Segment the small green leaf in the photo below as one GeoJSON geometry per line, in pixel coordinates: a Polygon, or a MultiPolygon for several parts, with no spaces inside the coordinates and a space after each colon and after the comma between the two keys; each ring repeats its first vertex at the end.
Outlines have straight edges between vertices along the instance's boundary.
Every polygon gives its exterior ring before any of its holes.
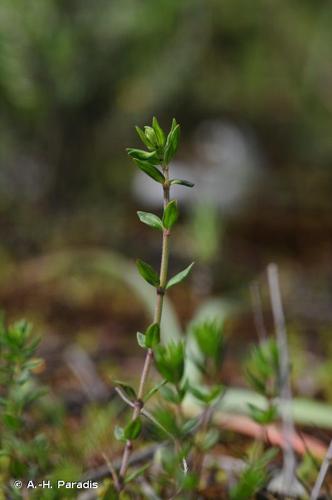
{"type": "Polygon", "coordinates": [[[115,438],[119,441],[126,441],[126,439],[124,433],[124,429],[121,427],[117,425],[116,425],[114,429],[114,434],[115,438]]]}
{"type": "Polygon", "coordinates": [[[158,370],[161,375],[167,380],[172,383],[176,384],[180,382],[183,376],[184,372],[184,346],[182,342],[171,342],[166,345],[158,345],[154,351],[155,359],[155,363],[158,370]]]}
{"type": "Polygon", "coordinates": [[[181,399],[180,395],[176,392],[174,388],[166,386],[164,387],[162,387],[160,391],[162,397],[167,401],[177,405],[180,404],[182,399],[181,399]]]}
{"type": "Polygon", "coordinates": [[[139,332],[137,332],[137,341],[139,346],[143,348],[146,348],[145,341],[145,335],[143,333],[139,332]]]}
{"type": "Polygon", "coordinates": [[[143,143],[148,149],[153,150],[154,148],[153,144],[149,141],[144,132],[140,127],[136,126],[135,128],[138,135],[143,143]]]}
{"type": "Polygon", "coordinates": [[[153,323],[155,324],[150,325],[146,331],[145,334],[145,346],[148,348],[152,348],[159,344],[160,342],[160,327],[158,323],[153,323]]]}
{"type": "Polygon", "coordinates": [[[165,135],[161,127],[160,126],[156,117],[153,117],[152,124],[157,139],[157,143],[159,147],[160,147],[164,146],[165,142],[165,135]]]}
{"type": "Polygon", "coordinates": [[[151,464],[149,463],[147,463],[127,475],[124,482],[126,485],[135,479],[139,476],[142,475],[145,470],[149,468],[151,464]]]}
{"type": "Polygon", "coordinates": [[[139,272],[144,279],[150,284],[155,287],[158,287],[160,284],[160,280],[158,275],[155,271],[150,265],[139,259],[136,262],[137,267],[139,272]]]}
{"type": "Polygon", "coordinates": [[[189,181],[180,179],[173,179],[170,181],[170,185],[180,185],[192,188],[195,184],[189,181]]]}
{"type": "Polygon", "coordinates": [[[139,160],[146,161],[151,164],[156,165],[160,163],[158,159],[157,154],[155,151],[151,152],[147,152],[143,150],[132,148],[127,148],[127,152],[130,157],[135,160],[139,160]]]}
{"type": "Polygon", "coordinates": [[[158,147],[158,143],[156,134],[153,128],[149,126],[144,126],[144,133],[146,138],[151,144],[154,148],[156,148],[158,147]]]}
{"type": "Polygon", "coordinates": [[[156,181],[160,183],[164,183],[165,179],[164,175],[160,172],[160,170],[153,165],[146,161],[141,160],[137,160],[135,159],[134,161],[141,170],[149,176],[156,181]]]}
{"type": "Polygon", "coordinates": [[[156,215],[151,213],[140,211],[138,211],[137,214],[141,222],[151,227],[162,231],[163,229],[163,224],[160,218],[156,215]]]}
{"type": "Polygon", "coordinates": [[[194,336],[199,348],[200,352],[204,355],[204,359],[208,357],[213,360],[215,369],[220,368],[223,362],[223,356],[225,348],[225,343],[221,325],[218,321],[212,320],[207,320],[193,325],[193,332],[194,336]]]}
{"type": "Polygon", "coordinates": [[[164,154],[164,160],[166,164],[169,164],[176,152],[178,147],[180,134],[180,128],[178,124],[177,125],[175,120],[173,120],[171,132],[168,135],[166,142],[164,154]]]}
{"type": "Polygon", "coordinates": [[[156,385],[148,391],[144,398],[144,402],[146,402],[156,393],[166,384],[167,384],[167,380],[163,380],[163,381],[156,385]]]}
{"type": "Polygon", "coordinates": [[[129,422],[129,424],[125,427],[124,432],[124,437],[128,440],[133,440],[137,439],[141,432],[142,428],[141,420],[138,416],[137,418],[129,422]]]}
{"type": "Polygon", "coordinates": [[[177,125],[178,125],[175,118],[173,118],[172,121],[171,127],[171,131],[172,133],[177,125]]]}
{"type": "Polygon", "coordinates": [[[157,428],[155,429],[157,432],[162,431],[162,435],[165,434],[169,437],[171,436],[174,437],[179,436],[179,429],[176,417],[174,412],[170,412],[168,407],[158,406],[153,411],[154,423],[157,428]]]}
{"type": "Polygon", "coordinates": [[[190,387],[190,391],[195,397],[197,399],[202,402],[206,404],[212,404],[221,394],[223,390],[224,389],[220,386],[216,386],[211,388],[199,387],[190,387]]]}
{"type": "Polygon", "coordinates": [[[168,282],[166,286],[166,289],[168,289],[173,286],[183,281],[189,274],[194,264],[194,262],[192,262],[189,266],[182,271],[171,278],[168,282]]]}
{"type": "Polygon", "coordinates": [[[262,409],[248,402],[248,406],[250,410],[250,415],[252,419],[256,422],[260,424],[265,425],[272,423],[276,421],[278,417],[278,408],[274,405],[269,406],[267,409],[262,409]]]}
{"type": "Polygon", "coordinates": [[[135,391],[130,385],[125,382],[119,381],[120,380],[115,380],[114,383],[115,385],[119,386],[126,395],[131,399],[136,400],[136,393],[135,391]]]}
{"type": "Polygon", "coordinates": [[[203,451],[207,451],[214,447],[218,442],[220,437],[220,433],[217,429],[211,428],[213,429],[208,430],[204,436],[202,442],[200,443],[200,447],[201,447],[203,451]]]}
{"type": "Polygon", "coordinates": [[[199,418],[195,417],[187,420],[186,421],[182,426],[181,428],[181,432],[183,437],[190,433],[198,426],[199,422],[199,418]]]}
{"type": "Polygon", "coordinates": [[[166,229],[171,229],[177,220],[179,214],[178,210],[177,201],[175,200],[171,200],[167,205],[164,211],[163,218],[163,224],[166,229]]]}

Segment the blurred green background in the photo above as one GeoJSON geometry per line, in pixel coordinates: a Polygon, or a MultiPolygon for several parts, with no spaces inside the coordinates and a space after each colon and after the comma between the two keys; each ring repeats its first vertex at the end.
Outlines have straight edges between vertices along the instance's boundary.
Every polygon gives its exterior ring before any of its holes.
{"type": "MultiPolygon", "coordinates": [[[[61,251],[77,252],[89,249],[111,250],[132,261],[137,256],[158,264],[160,241],[136,220],[136,209],[158,209],[157,196],[149,183],[145,184],[126,155],[124,147],[139,145],[133,125],[145,125],[155,114],[166,129],[174,115],[182,127],[181,149],[174,168],[196,183],[195,190],[174,187],[174,196],[180,196],[183,226],[174,234],[172,268],[177,269],[194,256],[198,263],[188,292],[186,287],[172,295],[181,321],[188,319],[202,296],[217,295],[233,298],[240,295],[272,259],[280,264],[291,320],[304,319],[307,331],[329,331],[332,324],[331,302],[332,184],[332,66],[330,61],[332,5],[325,1],[280,1],[182,0],[94,0],[35,0],[28,4],[22,0],[2,0],[0,7],[0,93],[1,105],[0,128],[0,269],[3,277],[0,293],[3,306],[11,316],[25,314],[54,334],[86,332],[91,345],[90,329],[102,331],[112,353],[117,342],[111,332],[131,332],[136,321],[143,323],[141,309],[133,303],[129,312],[126,293],[100,277],[95,284],[75,275],[63,282],[51,277],[43,286],[23,277],[30,259],[61,251]]],[[[37,260],[33,273],[53,272],[37,260]]]]}

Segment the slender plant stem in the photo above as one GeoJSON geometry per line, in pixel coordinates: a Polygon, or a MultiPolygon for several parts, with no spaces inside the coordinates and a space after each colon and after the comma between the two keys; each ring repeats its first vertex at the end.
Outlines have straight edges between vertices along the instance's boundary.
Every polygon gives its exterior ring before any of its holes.
{"type": "MultiPolygon", "coordinates": [[[[169,254],[169,242],[170,232],[167,228],[163,230],[161,263],[160,268],[160,287],[157,289],[156,302],[154,314],[154,323],[158,323],[160,326],[162,315],[164,294],[167,281],[169,254]]],[[[153,351],[150,347],[147,351],[140,379],[136,402],[135,402],[132,416],[132,420],[135,420],[140,414],[143,407],[143,399],[145,386],[153,359],[153,351]]],[[[133,448],[132,440],[127,440],[123,453],[119,476],[120,478],[120,486],[121,488],[128,468],[130,455],[133,448]]],[[[169,188],[168,167],[163,165],[163,173],[165,178],[165,182],[163,188],[163,204],[165,209],[169,201],[169,188]]]]}

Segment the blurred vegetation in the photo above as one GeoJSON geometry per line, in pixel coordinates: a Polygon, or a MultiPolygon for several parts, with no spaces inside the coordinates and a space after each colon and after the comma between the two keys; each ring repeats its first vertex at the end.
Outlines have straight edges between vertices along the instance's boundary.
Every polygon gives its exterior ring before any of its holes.
{"type": "MultiPolygon", "coordinates": [[[[332,155],[331,128],[331,90],[332,70],[328,63],[331,32],[332,6],[327,2],[267,2],[255,0],[249,9],[243,0],[222,2],[197,0],[145,2],[109,0],[83,1],[37,0],[27,9],[23,1],[4,0],[0,5],[1,29],[0,51],[1,69],[0,82],[1,114],[0,118],[1,164],[0,180],[3,244],[10,244],[11,252],[24,254],[66,241],[78,243],[121,241],[126,229],[124,221],[117,216],[126,212],[132,170],[123,153],[124,148],[133,138],[132,123],[142,123],[156,113],[166,122],[175,114],[183,125],[188,143],[199,122],[209,118],[226,119],[255,134],[267,166],[276,175],[267,193],[263,193],[264,203],[282,205],[281,217],[297,215],[291,225],[302,222],[301,214],[310,219],[318,212],[329,210],[331,178],[329,167],[332,155]],[[83,229],[88,222],[89,233],[83,229]]],[[[254,205],[260,203],[261,195],[252,200],[254,205]]]]}
{"type": "MultiPolygon", "coordinates": [[[[224,366],[224,381],[228,384],[246,384],[239,368],[255,330],[247,290],[248,283],[259,274],[269,260],[276,259],[281,265],[283,296],[290,325],[289,332],[295,394],[331,401],[331,350],[329,338],[332,328],[331,291],[332,85],[332,68],[330,61],[332,7],[329,2],[255,0],[249,4],[243,0],[166,0],[138,2],[131,0],[35,0],[28,5],[22,0],[2,0],[0,7],[0,271],[1,275],[0,300],[10,319],[26,315],[42,336],[41,353],[47,362],[40,376],[56,395],[56,403],[46,403],[44,411],[54,427],[47,434],[59,454],[69,457],[54,474],[77,478],[85,470],[102,464],[101,453],[109,451],[108,422],[119,410],[114,401],[106,405],[110,379],[120,377],[123,369],[135,378],[139,354],[132,335],[149,314],[149,296],[137,286],[129,260],[120,260],[116,251],[124,257],[137,257],[142,247],[152,263],[158,262],[158,247],[136,220],[135,210],[146,208],[133,188],[134,170],[123,150],[136,141],[132,125],[147,123],[155,114],[166,127],[174,115],[182,125],[183,141],[180,159],[193,173],[206,168],[202,132],[206,123],[231,125],[245,138],[254,151],[259,175],[250,177],[252,188],[236,209],[226,210],[207,194],[197,211],[185,203],[182,234],[174,233],[174,271],[195,254],[197,265],[191,284],[170,293],[176,311],[170,306],[168,318],[176,332],[195,311],[211,311],[227,318],[225,329],[232,360],[224,366]],[[82,345],[107,388],[106,395],[93,397],[65,360],[68,344],[82,345]],[[124,268],[129,272],[123,283],[117,276],[124,268]]],[[[311,457],[303,457],[303,475],[313,480],[311,457]]],[[[262,298],[263,317],[270,331],[271,320],[266,296],[262,298]]],[[[213,172],[211,183],[222,194],[223,178],[213,172]]]]}

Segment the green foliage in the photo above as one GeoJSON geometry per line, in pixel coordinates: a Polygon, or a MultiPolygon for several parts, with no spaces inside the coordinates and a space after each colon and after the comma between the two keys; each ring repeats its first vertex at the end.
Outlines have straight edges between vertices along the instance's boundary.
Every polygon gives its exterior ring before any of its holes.
{"type": "Polygon", "coordinates": [[[145,333],[145,346],[148,348],[152,348],[154,347],[160,343],[160,327],[158,323],[154,323],[148,327],[145,333]]]}
{"type": "Polygon", "coordinates": [[[49,463],[48,454],[48,445],[46,437],[42,434],[32,433],[26,427],[26,419],[31,418],[33,406],[45,393],[45,389],[38,387],[34,379],[33,372],[37,370],[42,360],[34,357],[40,340],[32,335],[31,326],[25,321],[19,321],[7,326],[3,318],[0,323],[0,427],[2,431],[0,438],[0,450],[2,474],[0,481],[4,480],[3,489],[7,491],[10,478],[23,478],[32,479],[45,470],[49,463]]]}
{"type": "Polygon", "coordinates": [[[211,373],[216,374],[222,365],[225,346],[224,338],[221,325],[217,322],[213,320],[209,320],[202,323],[199,323],[193,326],[193,334],[200,351],[200,358],[196,362],[197,367],[205,374],[208,370],[211,373]]]}
{"type": "Polygon", "coordinates": [[[163,220],[163,224],[166,229],[171,229],[176,222],[178,218],[179,212],[178,213],[178,208],[176,200],[173,200],[169,202],[164,211],[163,220]]]}
{"type": "Polygon", "coordinates": [[[201,402],[208,405],[211,404],[217,400],[221,395],[223,391],[223,387],[222,387],[218,385],[210,388],[194,386],[190,386],[189,390],[195,397],[197,399],[201,402]]]}
{"type": "Polygon", "coordinates": [[[155,271],[150,265],[139,259],[136,261],[136,265],[141,276],[150,284],[155,287],[158,287],[160,283],[160,280],[158,275],[155,271]]]}
{"type": "Polygon", "coordinates": [[[129,422],[124,428],[120,426],[116,425],[114,429],[114,435],[117,440],[120,441],[124,442],[128,440],[134,440],[138,438],[140,434],[142,429],[142,425],[141,421],[139,417],[137,417],[129,422]]]}
{"type": "Polygon", "coordinates": [[[165,182],[165,178],[163,174],[160,171],[160,170],[146,161],[140,160],[134,160],[136,164],[139,168],[141,170],[154,180],[162,184],[165,182]]]}
{"type": "Polygon", "coordinates": [[[185,269],[174,276],[167,282],[166,289],[168,289],[175,285],[180,283],[185,280],[190,273],[193,266],[194,266],[194,262],[193,262],[186,268],[185,269]]]}
{"type": "Polygon", "coordinates": [[[134,400],[136,399],[136,393],[134,389],[128,384],[125,382],[124,382],[116,380],[115,379],[114,384],[117,386],[131,399],[134,400]]]}
{"type": "Polygon", "coordinates": [[[127,148],[128,155],[132,157],[138,166],[140,168],[157,181],[163,183],[166,179],[157,174],[160,170],[146,167],[148,163],[152,166],[160,164],[163,168],[168,165],[176,153],[179,144],[180,132],[180,126],[177,124],[175,119],[173,119],[171,129],[166,139],[164,132],[160,126],[158,120],[153,116],[152,126],[144,126],[144,131],[140,127],[136,127],[136,130],[143,144],[148,148],[148,152],[133,148],[127,148]]]}
{"type": "Polygon", "coordinates": [[[270,399],[275,398],[278,394],[278,390],[279,382],[278,378],[279,368],[279,358],[277,345],[274,339],[269,339],[257,346],[253,347],[246,369],[246,375],[249,383],[258,393],[263,395],[270,399]]]}
{"type": "MultiPolygon", "coordinates": [[[[135,409],[130,420],[124,427],[116,426],[114,432],[116,439],[128,443],[122,459],[120,487],[115,480],[113,485],[124,494],[123,489],[129,494],[139,485],[138,478],[143,474],[148,474],[147,464],[127,474],[132,442],[140,437],[142,429],[141,417],[147,420],[146,431],[152,440],[163,443],[163,449],[160,462],[161,469],[155,479],[148,477],[147,482],[158,496],[169,498],[181,495],[185,498],[198,487],[204,455],[218,443],[221,434],[212,425],[213,412],[225,390],[223,384],[219,383],[224,356],[225,344],[221,323],[213,320],[195,323],[192,329],[195,346],[194,360],[204,378],[198,383],[191,382],[185,374],[188,353],[193,345],[187,345],[187,338],[177,342],[160,343],[160,323],[162,315],[163,296],[169,288],[183,281],[190,273],[194,263],[171,278],[167,277],[169,250],[169,235],[178,219],[179,212],[176,200],[170,199],[170,187],[175,184],[192,187],[192,183],[178,179],[169,180],[169,165],[177,150],[179,142],[179,126],[174,119],[167,137],[154,116],[151,126],[136,129],[147,151],[131,148],[127,150],[129,155],[142,170],[163,185],[164,207],[162,219],[153,214],[139,211],[138,216],[143,223],[155,229],[162,230],[163,238],[160,275],[148,264],[141,260],[136,262],[139,273],[147,282],[156,288],[156,303],[154,317],[159,319],[148,326],[144,332],[137,332],[138,345],[146,350],[146,357],[140,380],[138,394],[129,384],[118,382],[118,392],[124,401],[135,409]],[[182,410],[187,396],[192,396],[199,402],[201,413],[190,419],[182,410]],[[163,379],[144,394],[151,361],[163,379]],[[146,403],[158,395],[159,403],[150,410],[146,408],[146,403]],[[188,469],[188,460],[193,469],[188,469]]],[[[256,349],[248,365],[248,376],[265,395],[271,380],[275,375],[277,363],[275,346],[271,343],[256,349]]],[[[249,498],[263,486],[267,478],[267,464],[272,457],[267,453],[250,462],[229,495],[233,499],[249,498]]],[[[261,424],[267,424],[276,418],[276,410],[270,400],[266,411],[251,405],[250,409],[252,417],[261,424]]]]}
{"type": "Polygon", "coordinates": [[[138,211],[137,214],[141,222],[151,227],[159,230],[163,230],[163,224],[160,218],[154,214],[141,211],[138,211]]]}
{"type": "Polygon", "coordinates": [[[172,124],[171,130],[167,138],[164,153],[164,160],[165,164],[168,164],[173,158],[178,148],[180,135],[180,128],[175,119],[173,119],[172,124]]]}
{"type": "Polygon", "coordinates": [[[162,381],[152,387],[146,394],[144,398],[144,402],[146,402],[152,397],[160,391],[165,384],[167,384],[167,382],[166,380],[162,380],[162,381]]]}
{"type": "Polygon", "coordinates": [[[273,404],[269,404],[267,408],[268,409],[262,409],[254,405],[249,403],[248,405],[250,413],[251,418],[256,422],[260,424],[265,425],[272,423],[276,421],[279,415],[278,408],[277,406],[273,404]]]}
{"type": "Polygon", "coordinates": [[[158,121],[156,117],[153,117],[152,124],[153,129],[155,133],[156,138],[156,142],[157,148],[161,148],[164,146],[165,142],[165,136],[164,132],[160,126],[158,121]]]}
{"type": "Polygon", "coordinates": [[[125,484],[127,484],[133,481],[140,476],[150,467],[150,463],[147,463],[142,466],[135,469],[130,472],[127,476],[125,480],[125,484]]]}
{"type": "Polygon", "coordinates": [[[137,340],[140,347],[145,348],[152,348],[159,344],[160,340],[160,327],[158,323],[153,323],[146,329],[145,333],[137,332],[137,340]]]}
{"type": "Polygon", "coordinates": [[[170,185],[181,185],[186,187],[190,187],[190,188],[194,187],[194,183],[191,182],[186,180],[178,179],[174,179],[170,180],[170,185]]]}
{"type": "Polygon", "coordinates": [[[267,467],[268,465],[276,455],[276,450],[272,448],[257,457],[255,456],[242,473],[238,482],[229,492],[229,496],[230,500],[247,500],[251,498],[258,492],[260,488],[266,484],[269,475],[267,467]]]}
{"type": "Polygon", "coordinates": [[[142,428],[142,426],[140,418],[138,417],[128,423],[124,430],[124,438],[127,440],[134,440],[138,438],[141,432],[142,428]]]}
{"type": "Polygon", "coordinates": [[[246,367],[246,376],[249,383],[256,392],[266,397],[267,401],[267,408],[260,408],[253,404],[248,404],[250,416],[257,423],[263,425],[267,425],[276,421],[279,416],[278,406],[274,401],[278,394],[279,386],[279,355],[277,345],[275,339],[268,339],[252,349],[250,357],[246,367]]]}
{"type": "Polygon", "coordinates": [[[135,160],[141,161],[145,161],[152,164],[153,165],[157,165],[160,163],[159,162],[156,151],[151,152],[147,152],[143,150],[131,148],[127,148],[127,152],[130,157],[135,160]]]}
{"type": "Polygon", "coordinates": [[[169,439],[170,435],[174,439],[180,438],[180,429],[177,420],[175,412],[168,406],[163,403],[154,408],[153,413],[154,420],[153,431],[154,435],[157,440],[162,440],[169,439]]]}
{"type": "Polygon", "coordinates": [[[179,342],[171,342],[164,346],[164,345],[157,346],[154,352],[156,366],[160,374],[168,381],[175,384],[180,383],[184,373],[184,345],[181,341],[179,342]]]}

